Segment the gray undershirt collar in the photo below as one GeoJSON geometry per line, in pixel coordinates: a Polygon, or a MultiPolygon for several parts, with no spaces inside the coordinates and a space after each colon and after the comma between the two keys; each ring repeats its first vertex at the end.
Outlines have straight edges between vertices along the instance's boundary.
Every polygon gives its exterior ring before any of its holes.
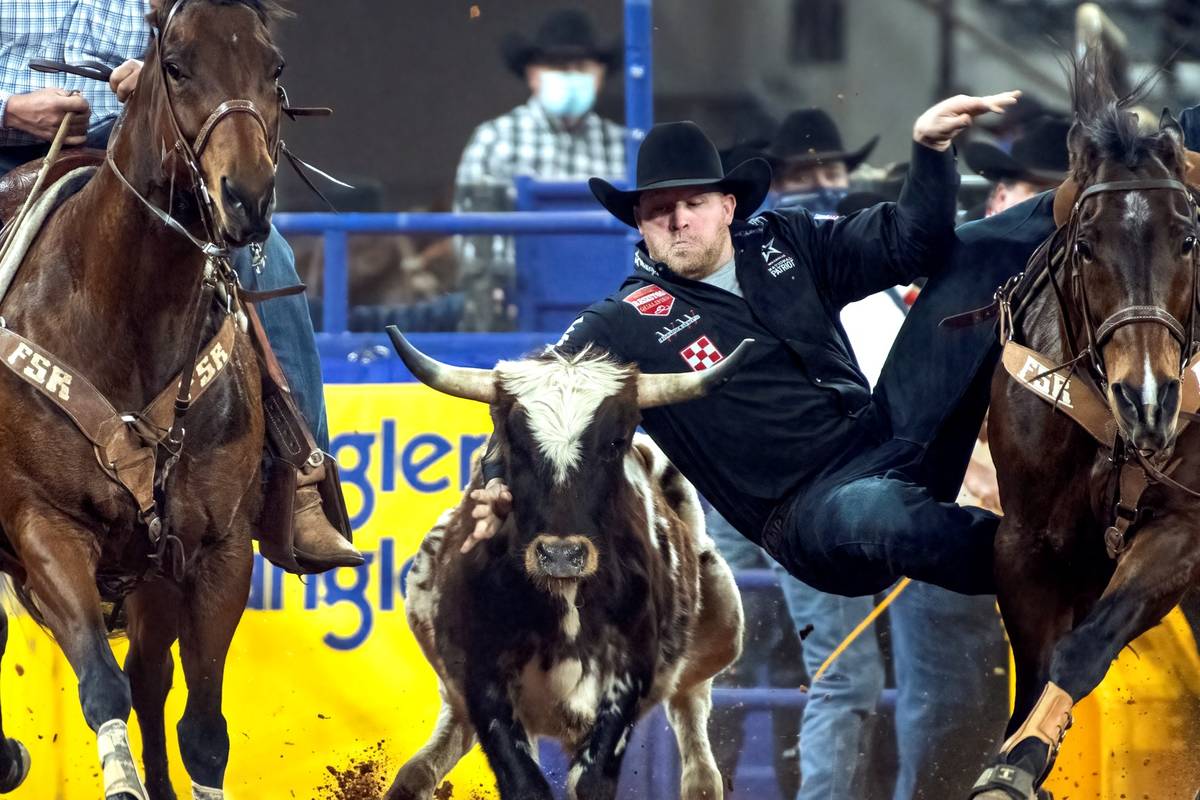
{"type": "Polygon", "coordinates": [[[700,281],[731,293],[740,298],[744,297],[736,272],[736,259],[732,259],[711,274],[700,281]]]}

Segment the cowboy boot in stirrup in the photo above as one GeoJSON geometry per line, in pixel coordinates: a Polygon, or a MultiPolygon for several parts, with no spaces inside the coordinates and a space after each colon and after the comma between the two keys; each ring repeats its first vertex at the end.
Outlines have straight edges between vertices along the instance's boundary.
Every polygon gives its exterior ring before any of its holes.
{"type": "Polygon", "coordinates": [[[297,485],[293,515],[293,549],[297,563],[307,572],[321,572],[337,567],[355,567],[364,563],[364,557],[330,522],[322,505],[322,498],[318,487],[326,478],[326,461],[315,467],[308,466],[298,471],[297,485]]]}

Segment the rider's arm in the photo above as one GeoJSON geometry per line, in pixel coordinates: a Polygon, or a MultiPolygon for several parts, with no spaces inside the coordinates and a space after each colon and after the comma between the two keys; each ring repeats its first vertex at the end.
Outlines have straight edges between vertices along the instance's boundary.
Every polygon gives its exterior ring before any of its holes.
{"type": "Polygon", "coordinates": [[[1001,110],[1016,101],[1014,93],[979,98],[960,95],[937,104],[920,116],[914,125],[912,153],[908,176],[898,202],[882,204],[823,224],[807,219],[807,231],[798,230],[794,238],[812,254],[815,271],[831,304],[836,308],[894,285],[906,284],[939,268],[953,236],[959,179],[950,142],[980,114],[1001,110]]]}

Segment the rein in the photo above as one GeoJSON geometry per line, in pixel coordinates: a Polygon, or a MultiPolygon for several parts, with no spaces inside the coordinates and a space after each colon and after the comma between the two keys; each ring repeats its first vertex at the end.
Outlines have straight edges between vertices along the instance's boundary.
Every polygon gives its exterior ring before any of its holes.
{"type": "MultiPolygon", "coordinates": [[[[1080,213],[1085,201],[1102,193],[1148,190],[1181,191],[1186,196],[1193,227],[1197,218],[1196,202],[1186,185],[1172,178],[1102,182],[1088,187],[1076,198],[1069,217],[1030,257],[1030,266],[1044,261],[1044,275],[1054,289],[1070,358],[1055,366],[1042,354],[1015,341],[1016,319],[1022,309],[1013,310],[1014,297],[1021,288],[1029,289],[1017,303],[1028,301],[1040,286],[1040,278],[1027,287],[1024,273],[1015,276],[997,291],[993,308],[998,315],[1003,367],[1016,382],[1067,415],[1091,435],[1110,456],[1116,480],[1112,522],[1103,536],[1110,558],[1117,558],[1128,548],[1130,531],[1146,511],[1139,505],[1145,489],[1156,482],[1200,499],[1200,493],[1170,477],[1181,461],[1177,459],[1161,468],[1125,440],[1103,393],[1109,384],[1100,349],[1120,327],[1137,324],[1153,324],[1166,327],[1181,348],[1179,375],[1181,387],[1180,433],[1190,421],[1200,420],[1200,354],[1193,355],[1195,311],[1200,291],[1200,262],[1195,244],[1189,254],[1192,267],[1192,299],[1186,325],[1180,323],[1169,311],[1158,306],[1132,305],[1118,310],[1095,326],[1083,278],[1078,236],[1080,213]],[[1059,266],[1069,268],[1076,305],[1070,303],[1056,273],[1059,266]],[[1078,337],[1072,319],[1072,310],[1079,316],[1086,344],[1082,351],[1076,344],[1078,337]],[[1088,373],[1076,369],[1081,362],[1089,364],[1088,373]]],[[[945,321],[953,326],[981,318],[987,311],[979,310],[945,321]]]]}

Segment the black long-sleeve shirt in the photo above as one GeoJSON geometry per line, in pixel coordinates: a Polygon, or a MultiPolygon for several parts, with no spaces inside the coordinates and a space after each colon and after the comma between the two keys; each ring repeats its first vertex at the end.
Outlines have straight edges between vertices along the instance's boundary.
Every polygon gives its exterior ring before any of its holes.
{"type": "Polygon", "coordinates": [[[906,284],[941,264],[944,249],[952,238],[958,177],[952,156],[915,144],[909,177],[898,203],[885,203],[836,220],[818,220],[804,210],[771,212],[731,226],[737,274],[744,298],[711,285],[683,278],[650,259],[642,243],[635,252],[635,269],[617,292],[585,309],[556,346],[573,351],[592,343],[648,373],[668,373],[707,368],[726,356],[746,337],[757,341],[736,376],[718,391],[698,400],[643,411],[643,428],[719,511],[745,535],[757,542],[769,511],[815,473],[839,462],[885,435],[872,408],[870,386],[859,369],[838,313],[845,304],[898,284],[906,284]]]}

